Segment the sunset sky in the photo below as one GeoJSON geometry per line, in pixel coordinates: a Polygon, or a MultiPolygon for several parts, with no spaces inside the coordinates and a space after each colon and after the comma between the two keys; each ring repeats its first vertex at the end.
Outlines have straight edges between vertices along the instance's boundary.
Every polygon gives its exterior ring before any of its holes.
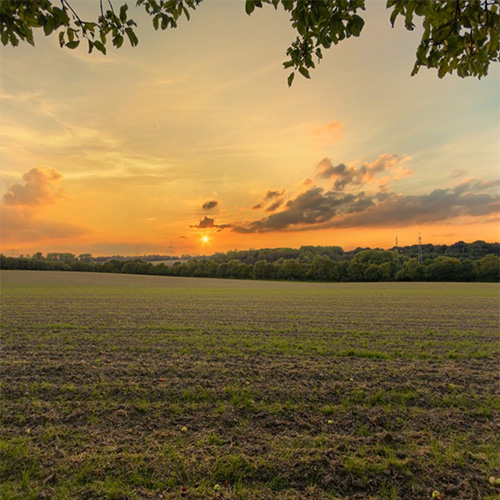
{"type": "MultiPolygon", "coordinates": [[[[311,245],[393,247],[397,234],[400,245],[416,244],[420,231],[424,243],[448,243],[481,239],[492,242],[500,240],[499,64],[482,80],[449,76],[440,81],[434,70],[421,69],[416,77],[410,77],[420,31],[408,32],[401,25],[392,30],[384,1],[369,0],[362,34],[326,51],[310,81],[297,76],[291,89],[286,86],[289,72],[282,67],[288,45],[296,38],[285,12],[266,6],[246,16],[243,1],[206,0],[174,31],[154,32],[150,18],[136,8],[129,11],[138,24],[139,46],[88,55],[84,46],[73,51],[58,47],[57,38],[35,33],[36,46],[1,47],[1,251],[7,254],[59,251],[100,255],[174,254],[206,254],[233,249],[311,245]]],[[[86,18],[97,17],[98,2],[71,2],[86,18]]]]}

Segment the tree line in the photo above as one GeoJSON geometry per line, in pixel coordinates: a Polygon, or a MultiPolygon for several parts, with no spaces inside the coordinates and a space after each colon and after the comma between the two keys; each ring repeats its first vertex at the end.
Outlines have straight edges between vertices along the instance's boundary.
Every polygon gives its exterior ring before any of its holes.
{"type": "MultiPolygon", "coordinates": [[[[45,256],[39,252],[30,257],[8,257],[0,254],[0,269],[50,270],[119,273],[151,275],[240,279],[334,282],[424,281],[500,282],[500,244],[477,241],[469,244],[460,241],[452,245],[431,245],[396,247],[389,250],[362,248],[346,252],[339,246],[303,246],[298,249],[282,248],[237,251],[233,250],[208,256],[186,258],[185,262],[164,263],[154,264],[145,258],[134,258],[116,257],[103,261],[88,254],[75,255],[70,253],[50,253],[45,256]]],[[[173,262],[175,257],[164,258],[173,262]]],[[[150,256],[154,262],[158,256],[150,256]]]]}

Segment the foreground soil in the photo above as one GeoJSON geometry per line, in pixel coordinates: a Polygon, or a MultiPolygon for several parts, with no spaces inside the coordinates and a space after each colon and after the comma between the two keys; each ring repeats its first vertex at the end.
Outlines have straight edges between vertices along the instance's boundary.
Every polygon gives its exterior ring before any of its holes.
{"type": "Polygon", "coordinates": [[[1,341],[1,499],[396,499],[497,499],[500,489],[490,478],[499,477],[500,398],[498,394],[499,340],[498,284],[391,283],[369,284],[310,284],[3,270],[1,341]]]}

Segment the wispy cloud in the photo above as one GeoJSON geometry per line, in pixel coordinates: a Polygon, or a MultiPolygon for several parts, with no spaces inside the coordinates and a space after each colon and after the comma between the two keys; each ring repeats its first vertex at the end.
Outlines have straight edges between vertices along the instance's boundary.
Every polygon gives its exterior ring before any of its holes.
{"type": "Polygon", "coordinates": [[[342,135],[344,129],[344,125],[338,120],[333,120],[323,126],[316,128],[313,133],[313,136],[316,141],[327,142],[331,143],[337,141],[342,135]]]}
{"type": "Polygon", "coordinates": [[[451,174],[451,177],[454,178],[462,176],[468,173],[468,170],[464,169],[454,169],[451,174]]]}
{"type": "Polygon", "coordinates": [[[43,239],[60,239],[71,238],[84,235],[91,232],[89,228],[81,225],[57,221],[50,221],[37,219],[33,213],[14,210],[2,210],[2,237],[7,241],[27,242],[36,241],[43,239]]]}

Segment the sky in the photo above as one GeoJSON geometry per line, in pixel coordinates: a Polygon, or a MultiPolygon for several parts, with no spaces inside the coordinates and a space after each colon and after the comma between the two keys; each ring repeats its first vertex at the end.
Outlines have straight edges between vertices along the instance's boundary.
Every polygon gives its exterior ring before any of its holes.
{"type": "MultiPolygon", "coordinates": [[[[235,249],[313,245],[338,245],[347,250],[359,247],[390,247],[416,244],[420,232],[423,243],[450,244],[459,241],[500,241],[500,154],[499,131],[500,75],[497,63],[482,80],[447,75],[441,81],[433,70],[422,68],[416,76],[410,77],[420,30],[409,32],[401,24],[392,29],[383,0],[368,0],[363,33],[329,49],[309,80],[297,76],[291,89],[287,87],[286,49],[296,37],[285,12],[266,6],[246,16],[243,1],[206,0],[175,30],[155,32],[147,15],[132,6],[128,13],[138,22],[138,47],[108,48],[108,55],[59,48],[57,39],[35,32],[35,44],[0,48],[0,143],[1,251],[8,255],[54,252],[90,253],[94,255],[207,254],[235,249]]],[[[89,19],[97,16],[98,2],[73,1],[72,6],[89,19]]]]}

